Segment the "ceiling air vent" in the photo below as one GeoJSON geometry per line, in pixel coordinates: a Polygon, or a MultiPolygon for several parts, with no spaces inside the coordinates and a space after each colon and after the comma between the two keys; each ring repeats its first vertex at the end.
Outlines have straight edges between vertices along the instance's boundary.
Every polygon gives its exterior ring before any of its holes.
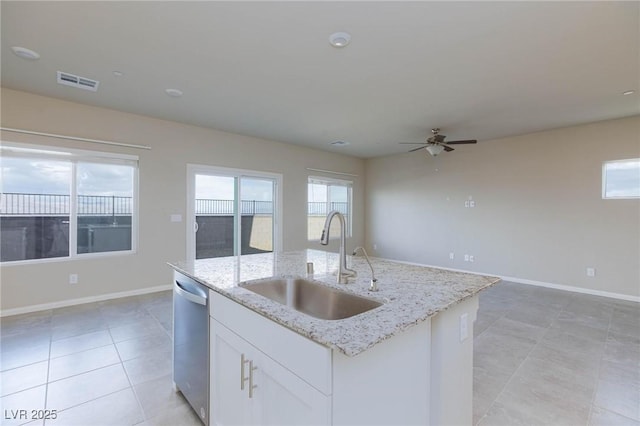
{"type": "Polygon", "coordinates": [[[74,75],[69,73],[58,71],[57,74],[57,82],[60,84],[78,88],[82,89],[96,92],[98,88],[99,81],[94,80],[74,75]]]}

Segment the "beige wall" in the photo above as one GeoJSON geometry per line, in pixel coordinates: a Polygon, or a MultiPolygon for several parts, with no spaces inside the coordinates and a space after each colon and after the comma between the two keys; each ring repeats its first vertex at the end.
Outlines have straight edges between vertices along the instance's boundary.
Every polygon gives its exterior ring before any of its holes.
{"type": "Polygon", "coordinates": [[[463,146],[434,158],[418,152],[367,160],[366,165],[367,246],[375,256],[446,267],[481,272],[550,284],[576,287],[591,292],[606,292],[638,298],[640,294],[640,200],[602,200],[601,195],[601,171],[603,161],[640,157],[640,116],[608,121],[463,146]],[[476,208],[464,208],[464,202],[471,196],[476,203],[476,208]],[[586,267],[596,267],[596,276],[592,278],[586,276],[586,267]],[[463,262],[464,253],[474,255],[475,263],[463,262]],[[455,253],[455,260],[449,260],[449,252],[455,253]]]}
{"type": "Polygon", "coordinates": [[[140,156],[140,219],[138,252],[133,255],[117,255],[95,258],[6,266],[0,268],[2,310],[12,309],[121,292],[136,291],[170,283],[170,269],[164,262],[184,259],[186,255],[186,223],[170,223],[170,215],[177,213],[184,215],[186,207],[186,164],[190,163],[256,170],[283,174],[283,245],[284,251],[319,246],[318,242],[307,242],[306,189],[308,175],[319,173],[306,171],[306,167],[335,170],[360,175],[354,179],[354,227],[350,247],[360,244],[364,241],[363,181],[364,161],[356,158],[193,126],[43,97],[2,88],[2,127],[26,129],[51,133],[147,145],[153,148],[149,151],[113,147],[2,132],[2,140],[134,154],[140,156]],[[70,272],[79,274],[79,285],[68,284],[70,272]]]}
{"type": "Polygon", "coordinates": [[[625,295],[640,297],[640,200],[601,200],[601,163],[607,160],[640,157],[640,116],[498,140],[463,147],[435,158],[416,153],[366,160],[203,128],[2,89],[2,126],[148,145],[154,149],[145,151],[3,133],[3,140],[135,154],[140,156],[140,231],[138,252],[132,255],[0,266],[0,309],[5,310],[137,290],[169,284],[170,271],[165,262],[185,258],[186,223],[170,223],[170,214],[186,212],[186,163],[191,163],[283,173],[284,211],[284,250],[321,246],[307,241],[306,180],[309,173],[304,167],[337,170],[360,175],[354,179],[354,202],[353,237],[348,243],[350,249],[364,242],[365,207],[367,246],[372,255],[625,295]],[[464,201],[471,195],[478,206],[473,209],[464,208],[464,201]],[[69,273],[79,273],[78,285],[67,284],[69,273]],[[584,268],[595,267],[598,275],[587,279],[584,268]],[[475,263],[463,262],[464,253],[475,255],[475,263]],[[449,252],[455,252],[455,261],[448,260],[449,252]]]}

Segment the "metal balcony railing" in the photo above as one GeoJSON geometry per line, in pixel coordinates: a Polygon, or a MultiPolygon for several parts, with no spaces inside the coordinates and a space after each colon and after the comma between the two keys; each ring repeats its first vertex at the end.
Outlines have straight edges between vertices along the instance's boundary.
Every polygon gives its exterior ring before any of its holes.
{"type": "MultiPolygon", "coordinates": [[[[204,199],[195,199],[195,211],[196,215],[218,215],[223,216],[235,214],[235,205],[234,200],[204,199]]],[[[240,204],[240,211],[242,215],[273,215],[273,203],[269,201],[247,200],[242,200],[240,204]]]]}
{"type": "Polygon", "coordinates": [[[345,215],[349,215],[349,203],[345,202],[308,202],[308,216],[326,216],[330,211],[335,210],[339,211],[345,215]]]}
{"type": "MultiPolygon", "coordinates": [[[[57,216],[70,214],[70,195],[46,194],[14,193],[2,193],[0,196],[0,215],[15,216],[57,216]]],[[[97,216],[132,215],[132,198],[119,196],[102,196],[78,195],[77,211],[78,215],[83,216],[97,216]]]]}
{"type": "MultiPolygon", "coordinates": [[[[70,214],[70,195],[17,193],[0,193],[0,215],[7,216],[57,216],[70,214]]],[[[124,216],[131,215],[133,210],[133,202],[131,197],[113,196],[78,195],[77,212],[78,216],[124,216]]],[[[233,215],[236,207],[233,200],[210,199],[195,199],[195,215],[233,215]]],[[[344,214],[349,215],[349,204],[345,202],[308,202],[307,212],[308,216],[326,216],[330,210],[337,210],[344,214]]],[[[273,215],[273,209],[272,201],[242,200],[239,206],[242,215],[273,215]]]]}

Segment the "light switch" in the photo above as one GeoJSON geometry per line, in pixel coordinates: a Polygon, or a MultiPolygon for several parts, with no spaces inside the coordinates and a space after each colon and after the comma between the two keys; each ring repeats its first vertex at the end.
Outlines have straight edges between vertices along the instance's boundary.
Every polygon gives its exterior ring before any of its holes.
{"type": "Polygon", "coordinates": [[[170,218],[171,222],[182,222],[182,215],[180,214],[171,214],[170,218]]]}

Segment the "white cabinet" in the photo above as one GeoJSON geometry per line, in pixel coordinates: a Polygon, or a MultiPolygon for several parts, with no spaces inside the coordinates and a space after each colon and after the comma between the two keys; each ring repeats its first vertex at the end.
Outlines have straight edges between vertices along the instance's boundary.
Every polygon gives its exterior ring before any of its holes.
{"type": "Polygon", "coordinates": [[[213,379],[212,384],[212,425],[244,425],[249,424],[272,425],[312,425],[327,424],[329,420],[329,397],[323,394],[266,355],[216,320],[211,319],[212,342],[211,350],[213,379]]]}
{"type": "Polygon", "coordinates": [[[331,398],[308,383],[314,382],[321,387],[327,386],[325,374],[316,375],[318,370],[312,365],[327,365],[330,360],[330,350],[298,335],[219,295],[212,295],[212,316],[210,320],[211,342],[211,424],[219,426],[256,424],[265,425],[311,425],[330,424],[331,398]],[[292,364],[296,374],[282,365],[292,364]],[[294,358],[303,357],[302,363],[290,361],[294,358]]]}
{"type": "Polygon", "coordinates": [[[267,425],[384,425],[411,424],[456,425],[471,424],[472,338],[460,341],[458,332],[459,316],[468,312],[471,320],[475,317],[477,298],[463,302],[438,315],[437,321],[426,320],[382,342],[354,357],[350,357],[314,342],[215,292],[211,292],[211,361],[210,424],[215,426],[256,424],[267,425]],[[464,380],[455,378],[459,375],[465,376],[464,380]]]}
{"type": "Polygon", "coordinates": [[[257,386],[254,390],[254,395],[259,395],[258,402],[258,411],[257,424],[266,425],[315,425],[330,424],[330,397],[323,394],[270,358],[258,352],[253,363],[259,366],[254,373],[254,382],[257,386]]]}
{"type": "Polygon", "coordinates": [[[210,319],[211,345],[211,362],[210,371],[212,372],[210,398],[210,425],[230,425],[249,424],[250,401],[247,392],[240,387],[241,370],[239,365],[242,354],[247,353],[247,349],[250,345],[231,332],[215,320],[210,319]]]}

